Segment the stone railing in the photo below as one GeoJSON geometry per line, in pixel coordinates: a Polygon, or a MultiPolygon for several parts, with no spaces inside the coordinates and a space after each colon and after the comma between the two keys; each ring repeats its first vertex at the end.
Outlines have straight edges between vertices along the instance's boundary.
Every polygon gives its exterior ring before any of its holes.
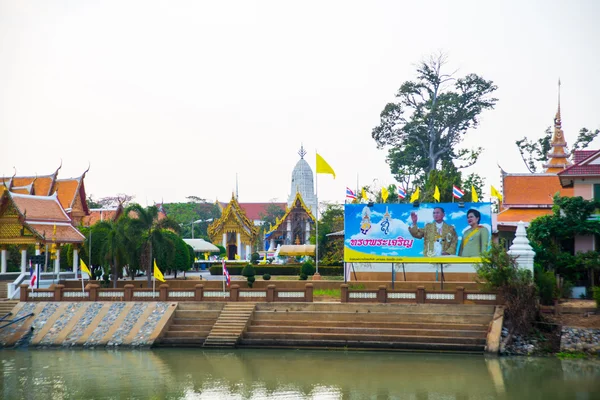
{"type": "Polygon", "coordinates": [[[476,291],[468,291],[461,287],[457,287],[455,291],[437,291],[425,290],[424,286],[420,286],[415,290],[389,290],[385,286],[381,286],[376,290],[350,290],[347,284],[341,285],[341,303],[403,303],[426,304],[471,304],[494,305],[502,304],[500,296],[495,293],[487,293],[476,291]]]}
{"type": "Polygon", "coordinates": [[[172,289],[166,284],[161,284],[157,290],[136,288],[128,283],[124,288],[106,289],[101,289],[99,285],[89,284],[85,290],[66,288],[62,285],[56,285],[54,289],[38,289],[30,290],[28,284],[21,284],[20,289],[20,302],[37,301],[163,301],[201,301],[264,302],[313,302],[313,284],[306,284],[304,289],[279,289],[274,285],[270,285],[265,289],[240,289],[239,285],[232,285],[230,289],[225,291],[213,289],[205,289],[203,284],[195,285],[194,289],[172,289]]]}

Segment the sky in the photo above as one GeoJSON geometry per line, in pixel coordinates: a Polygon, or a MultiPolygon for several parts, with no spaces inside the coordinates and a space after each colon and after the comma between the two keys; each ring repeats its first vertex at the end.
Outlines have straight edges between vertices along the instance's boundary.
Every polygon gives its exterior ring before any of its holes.
{"type": "MultiPolygon", "coordinates": [[[[484,201],[489,194],[489,185],[500,186],[499,165],[508,172],[527,172],[514,142],[524,136],[537,139],[552,122],[557,108],[557,80],[561,80],[561,114],[567,143],[573,143],[580,128],[600,129],[600,44],[600,2],[592,0],[568,1],[301,1],[181,1],[0,0],[0,175],[48,175],[62,165],[58,178],[78,177],[90,166],[85,182],[87,194],[96,199],[121,193],[135,196],[134,201],[146,206],[157,202],[184,202],[188,196],[227,201],[237,185],[240,202],[286,201],[290,193],[292,171],[302,144],[308,153],[305,158],[314,170],[316,150],[332,166],[337,176],[319,175],[317,185],[319,202],[344,202],[346,186],[368,185],[379,187],[395,182],[385,161],[387,150],[378,150],[370,132],[379,124],[379,114],[405,80],[414,80],[416,64],[441,51],[448,56],[447,70],[461,76],[474,72],[498,85],[496,109],[482,113],[479,128],[468,133],[463,146],[486,148],[477,164],[464,172],[478,172],[485,180],[484,201]]],[[[597,140],[589,148],[600,148],[597,140]]]]}

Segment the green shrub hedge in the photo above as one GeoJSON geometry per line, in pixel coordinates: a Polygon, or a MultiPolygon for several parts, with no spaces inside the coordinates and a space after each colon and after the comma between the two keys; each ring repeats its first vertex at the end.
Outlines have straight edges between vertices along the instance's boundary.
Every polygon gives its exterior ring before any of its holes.
{"type": "MultiPolygon", "coordinates": [[[[272,276],[296,276],[300,275],[301,265],[297,265],[255,265],[254,267],[256,275],[261,275],[268,274],[272,276]]],[[[319,273],[323,276],[336,276],[343,275],[343,266],[319,266],[319,273]]],[[[239,265],[226,265],[230,275],[241,275],[244,265],[239,265]]],[[[222,265],[215,265],[209,268],[211,275],[222,275],[222,265]]]]}

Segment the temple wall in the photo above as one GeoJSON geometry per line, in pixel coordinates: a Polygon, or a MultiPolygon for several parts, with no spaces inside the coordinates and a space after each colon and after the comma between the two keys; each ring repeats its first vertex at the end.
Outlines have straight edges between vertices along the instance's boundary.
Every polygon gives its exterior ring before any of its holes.
{"type": "Polygon", "coordinates": [[[574,185],[574,196],[580,196],[587,200],[589,200],[593,199],[593,184],[588,184],[578,183],[574,185]]]}
{"type": "Polygon", "coordinates": [[[85,348],[126,346],[131,347],[148,347],[152,345],[167,324],[176,308],[177,303],[157,302],[21,302],[15,308],[11,319],[15,320],[30,313],[35,314],[0,331],[0,347],[7,347],[17,345],[24,345],[36,347],[81,347],[85,348]]]}

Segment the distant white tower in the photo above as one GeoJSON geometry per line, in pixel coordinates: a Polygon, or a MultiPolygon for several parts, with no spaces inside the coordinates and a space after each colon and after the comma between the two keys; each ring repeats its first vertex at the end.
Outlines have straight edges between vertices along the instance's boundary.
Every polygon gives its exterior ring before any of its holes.
{"type": "Polygon", "coordinates": [[[291,189],[287,204],[288,204],[288,209],[292,204],[297,192],[299,192],[305,204],[310,209],[314,216],[316,216],[317,199],[316,198],[314,189],[313,172],[311,168],[304,157],[307,153],[302,146],[298,153],[300,155],[300,159],[295,166],[292,174],[291,189]]]}

